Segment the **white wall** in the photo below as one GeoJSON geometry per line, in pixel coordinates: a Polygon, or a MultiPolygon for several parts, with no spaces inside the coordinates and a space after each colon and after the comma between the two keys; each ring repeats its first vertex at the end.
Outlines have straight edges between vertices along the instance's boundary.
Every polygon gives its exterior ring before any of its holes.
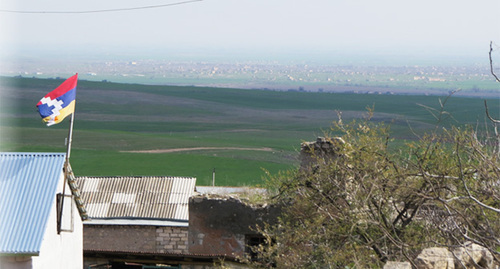
{"type": "MultiPolygon", "coordinates": [[[[58,236],[57,231],[56,197],[54,193],[52,208],[46,228],[39,256],[36,256],[32,258],[33,269],[58,269],[83,268],[83,225],[77,209],[75,203],[69,203],[65,199],[64,207],[68,208],[71,204],[73,208],[73,219],[74,223],[73,228],[73,232],[61,232],[58,236]]],[[[57,193],[62,193],[63,179],[63,173],[61,177],[57,193]]],[[[63,215],[63,223],[71,220],[69,214],[67,215],[63,215]]],[[[71,191],[68,185],[66,184],[65,194],[71,194],[71,191]]]]}

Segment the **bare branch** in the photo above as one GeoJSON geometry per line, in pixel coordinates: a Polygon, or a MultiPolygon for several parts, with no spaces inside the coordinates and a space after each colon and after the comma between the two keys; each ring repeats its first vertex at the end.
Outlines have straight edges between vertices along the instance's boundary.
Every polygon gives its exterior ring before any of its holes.
{"type": "Polygon", "coordinates": [[[495,208],[487,205],[483,203],[473,196],[469,194],[469,198],[471,199],[479,205],[485,208],[495,212],[498,213],[500,213],[500,209],[495,208]]]}
{"type": "Polygon", "coordinates": [[[491,73],[495,78],[497,82],[500,82],[500,80],[495,73],[493,67],[492,53],[493,49],[492,44],[494,42],[490,41],[490,49],[489,53],[490,69],[491,73]]]}
{"type": "Polygon", "coordinates": [[[464,179],[462,177],[461,179],[462,183],[469,198],[470,199],[472,200],[480,206],[482,207],[490,210],[497,213],[500,213],[500,209],[489,206],[488,205],[483,203],[472,195],[464,179]]]}
{"type": "MultiPolygon", "coordinates": [[[[493,118],[490,116],[487,104],[487,102],[485,99],[484,102],[486,113],[487,116],[490,120],[491,121],[495,123],[500,123],[500,120],[497,120],[493,118]]],[[[498,78],[497,79],[498,81],[498,78]]]]}

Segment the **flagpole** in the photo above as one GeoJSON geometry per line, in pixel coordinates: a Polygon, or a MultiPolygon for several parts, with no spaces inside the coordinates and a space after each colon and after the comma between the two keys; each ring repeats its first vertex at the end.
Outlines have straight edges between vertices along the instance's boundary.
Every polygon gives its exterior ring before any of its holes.
{"type": "Polygon", "coordinates": [[[73,175],[72,173],[69,162],[71,150],[73,131],[75,106],[76,89],[78,77],[78,72],[74,75],[67,79],[54,90],[45,95],[36,105],[40,114],[44,122],[46,122],[48,127],[58,123],[71,114],[70,123],[66,143],[67,149],[65,159],[63,166],[63,174],[64,178],[62,194],[60,193],[57,194],[57,233],[61,233],[61,228],[63,205],[65,194],[65,189],[68,178],[73,175]]]}
{"type": "MultiPolygon", "coordinates": [[[[70,125],[68,135],[67,147],[66,160],[66,166],[70,165],[69,164],[69,160],[71,151],[71,147],[73,132],[73,128],[74,120],[75,108],[71,114],[70,123],[70,125]]],[[[76,76],[78,76],[78,73],[76,73],[76,76]]]]}
{"type": "Polygon", "coordinates": [[[73,132],[74,118],[74,110],[73,113],[71,115],[69,128],[67,140],[67,149],[65,163],[64,168],[65,179],[64,177],[63,196],[64,194],[66,179],[68,177],[69,169],[69,160],[71,152],[71,148],[73,132]]]}
{"type": "Polygon", "coordinates": [[[67,140],[67,149],[65,162],[64,167],[64,175],[63,190],[60,203],[59,214],[58,224],[57,231],[59,235],[62,229],[62,221],[63,207],[65,196],[65,189],[67,180],[69,173],[69,161],[71,150],[71,146],[73,133],[74,115],[74,110],[71,115],[69,128],[67,140]]]}
{"type": "Polygon", "coordinates": [[[68,134],[66,158],[66,163],[69,163],[69,160],[71,151],[71,147],[73,132],[74,116],[74,112],[71,114],[70,123],[68,134]]]}

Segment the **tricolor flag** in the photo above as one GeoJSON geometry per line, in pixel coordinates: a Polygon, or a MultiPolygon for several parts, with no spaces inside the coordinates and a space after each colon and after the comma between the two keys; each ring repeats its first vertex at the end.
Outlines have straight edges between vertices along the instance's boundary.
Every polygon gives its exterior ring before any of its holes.
{"type": "Polygon", "coordinates": [[[49,93],[38,102],[37,107],[40,114],[44,122],[46,122],[48,126],[59,123],[66,117],[74,113],[75,107],[75,102],[77,82],[77,78],[78,74],[76,74],[65,81],[58,87],[54,90],[49,93]]]}

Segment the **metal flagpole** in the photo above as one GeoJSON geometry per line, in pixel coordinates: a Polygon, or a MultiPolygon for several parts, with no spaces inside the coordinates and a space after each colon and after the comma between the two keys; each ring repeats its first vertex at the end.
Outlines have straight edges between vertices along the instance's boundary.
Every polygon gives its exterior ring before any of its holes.
{"type": "Polygon", "coordinates": [[[63,209],[63,205],[65,197],[65,190],[67,179],[69,175],[69,161],[71,150],[72,137],[73,133],[74,115],[74,110],[72,114],[71,113],[70,123],[67,140],[67,149],[65,162],[64,167],[64,179],[62,196],[60,197],[60,201],[59,205],[60,205],[57,224],[58,224],[57,230],[58,234],[61,232],[62,220],[63,209]]]}
{"type": "Polygon", "coordinates": [[[66,160],[66,164],[70,163],[69,162],[70,155],[71,151],[71,147],[73,131],[74,115],[74,111],[71,115],[70,121],[70,125],[68,135],[67,147],[66,160]]]}
{"type": "MultiPolygon", "coordinates": [[[[76,108],[75,107],[71,115],[70,121],[70,125],[68,135],[66,159],[66,165],[68,165],[71,151],[71,147],[73,131],[74,116],[76,108]]],[[[78,73],[75,74],[78,75],[78,73]]],[[[76,100],[75,101],[76,103],[76,100]]]]}

